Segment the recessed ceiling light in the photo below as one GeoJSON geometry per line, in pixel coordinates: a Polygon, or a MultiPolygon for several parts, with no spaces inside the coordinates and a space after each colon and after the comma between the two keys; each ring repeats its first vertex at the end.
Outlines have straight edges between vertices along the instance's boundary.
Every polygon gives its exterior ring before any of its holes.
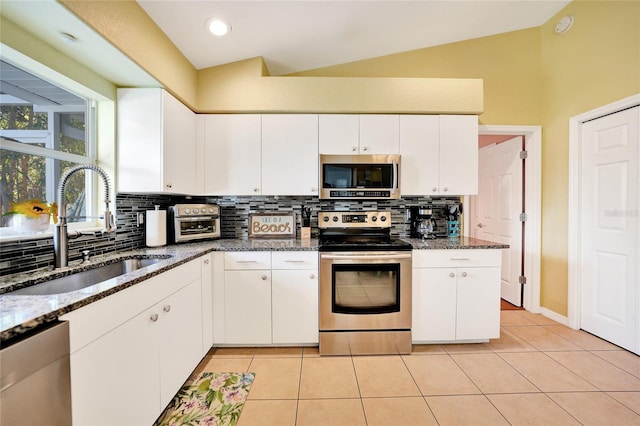
{"type": "Polygon", "coordinates": [[[67,33],[64,32],[60,33],[60,38],[67,44],[74,44],[78,41],[76,37],[68,33],[67,33]]]}
{"type": "Polygon", "coordinates": [[[229,23],[224,20],[220,18],[210,18],[206,23],[206,27],[210,33],[216,36],[223,36],[227,34],[231,31],[231,27],[229,23]]]}

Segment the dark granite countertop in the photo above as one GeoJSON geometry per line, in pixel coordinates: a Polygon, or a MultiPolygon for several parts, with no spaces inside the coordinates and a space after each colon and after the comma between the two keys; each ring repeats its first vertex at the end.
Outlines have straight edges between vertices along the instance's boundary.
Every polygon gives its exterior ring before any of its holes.
{"type": "MultiPolygon", "coordinates": [[[[318,240],[280,239],[222,239],[211,241],[174,245],[158,248],[142,249],[94,257],[88,263],[72,262],[69,267],[57,270],[47,268],[25,273],[3,276],[0,281],[0,342],[4,342],[35,329],[44,324],[55,320],[62,315],[141,282],[212,251],[314,251],[318,249],[318,240]],[[117,261],[124,258],[139,257],[164,257],[168,257],[155,264],[83,289],[61,294],[35,296],[31,295],[9,295],[5,293],[66,275],[117,261]]],[[[444,239],[426,240],[402,238],[413,245],[414,249],[495,249],[508,248],[508,245],[470,238],[462,237],[444,239]]]]}

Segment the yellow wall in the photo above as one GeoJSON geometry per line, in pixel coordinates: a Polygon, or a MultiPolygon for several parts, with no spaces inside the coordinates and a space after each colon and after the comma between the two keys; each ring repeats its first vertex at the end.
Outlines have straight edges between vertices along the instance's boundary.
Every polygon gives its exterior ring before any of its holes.
{"type": "Polygon", "coordinates": [[[541,27],[542,65],[542,123],[543,127],[542,200],[543,207],[542,228],[542,279],[541,305],[564,315],[567,311],[567,252],[568,240],[567,231],[568,163],[568,121],[572,117],[592,109],[635,94],[640,93],[640,1],[597,1],[575,0],[541,27]],[[560,35],[554,33],[555,23],[564,15],[574,15],[574,24],[568,32],[560,35]]]}
{"type": "Polygon", "coordinates": [[[302,72],[294,75],[348,77],[359,76],[374,77],[479,78],[484,80],[484,113],[479,116],[480,124],[501,124],[536,125],[540,124],[541,95],[540,46],[539,28],[535,28],[430,48],[422,49],[325,68],[302,72]]]}

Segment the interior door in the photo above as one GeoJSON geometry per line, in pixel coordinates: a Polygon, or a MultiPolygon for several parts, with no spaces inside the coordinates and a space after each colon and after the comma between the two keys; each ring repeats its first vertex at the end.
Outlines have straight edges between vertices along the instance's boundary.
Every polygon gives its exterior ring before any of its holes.
{"type": "Polygon", "coordinates": [[[640,353],[636,336],[639,321],[638,306],[639,293],[638,271],[639,255],[638,200],[639,182],[638,167],[639,163],[638,142],[640,135],[640,106],[583,123],[581,130],[581,181],[579,279],[581,302],[581,328],[634,352],[640,353]]]}
{"type": "Polygon", "coordinates": [[[522,138],[518,136],[504,142],[483,147],[479,151],[479,187],[478,196],[470,196],[470,213],[471,237],[502,243],[509,244],[510,249],[502,250],[501,297],[512,304],[518,306],[522,306],[522,286],[519,281],[522,271],[523,226],[519,216],[522,211],[523,189],[523,165],[519,155],[522,148],[522,138]]]}

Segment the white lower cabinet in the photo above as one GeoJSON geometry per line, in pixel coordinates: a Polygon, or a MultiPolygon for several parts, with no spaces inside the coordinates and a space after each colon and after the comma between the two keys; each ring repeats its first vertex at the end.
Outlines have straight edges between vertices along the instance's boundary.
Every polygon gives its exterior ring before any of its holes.
{"type": "Polygon", "coordinates": [[[413,283],[412,340],[417,343],[424,342],[483,341],[500,336],[500,285],[501,251],[493,249],[465,249],[461,250],[413,250],[413,283]]]}
{"type": "Polygon", "coordinates": [[[136,285],[65,315],[60,319],[69,321],[71,345],[71,376],[73,425],[150,425],[157,418],[203,356],[201,295],[201,260],[194,260],[136,285]]]}
{"type": "Polygon", "coordinates": [[[318,255],[316,251],[248,252],[224,252],[224,283],[214,279],[214,344],[243,345],[298,344],[318,344],[318,320],[317,316],[318,296],[317,278],[318,268],[317,259],[318,255]],[[224,299],[224,308],[220,310],[216,309],[216,300],[224,299]],[[220,322],[224,322],[224,330],[220,326],[220,322]]]}
{"type": "Polygon", "coordinates": [[[272,343],[277,344],[317,344],[319,340],[318,315],[318,253],[314,251],[306,251],[302,252],[272,252],[272,343]]]}

